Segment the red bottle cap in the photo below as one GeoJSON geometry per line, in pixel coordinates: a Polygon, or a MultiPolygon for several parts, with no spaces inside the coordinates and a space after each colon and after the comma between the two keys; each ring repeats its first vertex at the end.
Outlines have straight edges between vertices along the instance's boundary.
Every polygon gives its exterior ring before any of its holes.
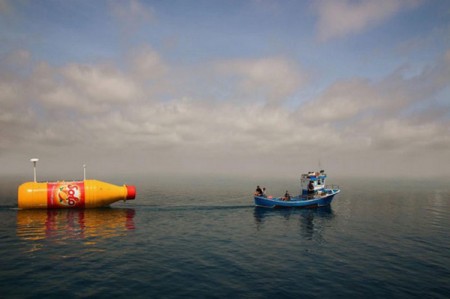
{"type": "Polygon", "coordinates": [[[135,199],[136,194],[136,190],[135,186],[130,186],[126,185],[127,191],[127,195],[126,199],[129,200],[135,199]]]}

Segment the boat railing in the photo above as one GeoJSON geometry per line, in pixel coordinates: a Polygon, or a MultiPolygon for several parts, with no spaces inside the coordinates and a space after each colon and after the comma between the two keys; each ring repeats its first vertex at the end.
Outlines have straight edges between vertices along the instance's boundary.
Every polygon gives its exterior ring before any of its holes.
{"type": "Polygon", "coordinates": [[[334,185],[334,184],[332,185],[327,185],[326,184],[325,189],[330,190],[338,190],[340,189],[339,185],[334,185]]]}

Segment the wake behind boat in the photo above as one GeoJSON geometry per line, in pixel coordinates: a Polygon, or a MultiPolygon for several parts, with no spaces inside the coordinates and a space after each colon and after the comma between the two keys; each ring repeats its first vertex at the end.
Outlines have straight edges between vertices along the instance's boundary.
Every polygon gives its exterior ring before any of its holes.
{"type": "Polygon", "coordinates": [[[333,186],[326,186],[325,183],[327,176],[324,170],[319,171],[321,172],[310,172],[301,176],[301,194],[291,197],[287,191],[284,197],[279,197],[267,196],[258,186],[254,197],[255,205],[263,207],[273,208],[276,207],[299,207],[312,208],[330,205],[335,195],[340,192],[339,186],[331,185],[333,186]]]}

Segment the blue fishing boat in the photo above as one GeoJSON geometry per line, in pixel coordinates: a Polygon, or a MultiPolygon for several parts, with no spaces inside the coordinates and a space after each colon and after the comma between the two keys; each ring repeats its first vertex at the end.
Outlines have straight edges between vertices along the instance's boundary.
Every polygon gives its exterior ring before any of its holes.
{"type": "Polygon", "coordinates": [[[326,206],[330,205],[335,195],[340,192],[339,186],[333,185],[331,186],[325,185],[325,183],[327,176],[324,170],[319,171],[321,172],[309,172],[306,174],[302,174],[301,179],[301,193],[296,196],[290,196],[288,192],[282,197],[267,196],[262,192],[256,191],[254,197],[255,205],[258,206],[270,208],[281,207],[297,207],[312,208],[326,206]]]}

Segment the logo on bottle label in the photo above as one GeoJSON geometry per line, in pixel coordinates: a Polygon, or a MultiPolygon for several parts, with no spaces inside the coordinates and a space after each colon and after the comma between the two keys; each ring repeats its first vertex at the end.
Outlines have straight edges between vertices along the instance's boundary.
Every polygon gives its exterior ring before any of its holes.
{"type": "Polygon", "coordinates": [[[47,206],[49,208],[84,208],[85,204],[85,195],[84,182],[80,181],[78,182],[64,182],[48,183],[47,206]]]}

